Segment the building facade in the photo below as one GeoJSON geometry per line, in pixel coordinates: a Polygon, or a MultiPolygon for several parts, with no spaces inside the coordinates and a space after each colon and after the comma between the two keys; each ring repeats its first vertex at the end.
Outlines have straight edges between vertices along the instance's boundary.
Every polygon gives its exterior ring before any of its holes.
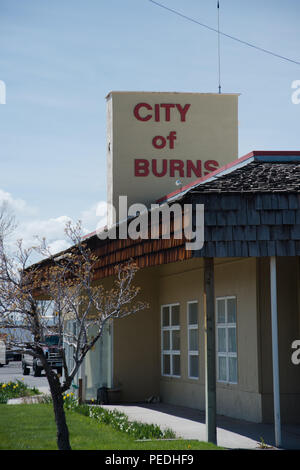
{"type": "Polygon", "coordinates": [[[292,342],[300,337],[299,273],[300,239],[300,200],[299,196],[300,152],[253,152],[161,200],[165,204],[204,204],[204,245],[199,251],[186,251],[184,241],[172,237],[168,240],[99,240],[94,233],[86,240],[99,258],[99,267],[95,275],[95,282],[110,286],[114,265],[134,258],[140,268],[135,281],[141,288],[141,298],[151,303],[149,309],[120,320],[115,320],[95,349],[88,354],[83,371],[86,399],[96,399],[99,387],[106,386],[110,389],[110,399],[119,402],[142,402],[156,396],[163,402],[200,409],[205,409],[205,353],[204,260],[209,257],[214,263],[214,294],[217,413],[254,422],[272,422],[274,418],[274,367],[272,350],[273,332],[270,258],[275,259],[277,277],[278,359],[281,418],[283,422],[300,423],[300,366],[292,362],[292,342]]]}

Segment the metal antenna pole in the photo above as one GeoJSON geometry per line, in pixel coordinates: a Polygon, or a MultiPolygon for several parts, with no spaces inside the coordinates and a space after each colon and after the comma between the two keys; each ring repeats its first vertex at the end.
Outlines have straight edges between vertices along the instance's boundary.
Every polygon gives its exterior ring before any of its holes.
{"type": "Polygon", "coordinates": [[[219,84],[219,94],[221,94],[221,69],[220,50],[220,12],[220,7],[219,0],[217,1],[218,23],[218,66],[219,84]]]}

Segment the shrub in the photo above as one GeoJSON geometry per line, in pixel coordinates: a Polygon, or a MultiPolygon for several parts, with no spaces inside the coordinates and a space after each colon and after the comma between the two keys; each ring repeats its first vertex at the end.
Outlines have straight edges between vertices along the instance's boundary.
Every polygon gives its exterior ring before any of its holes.
{"type": "Polygon", "coordinates": [[[115,429],[128,434],[136,439],[170,439],[175,438],[175,434],[172,430],[168,429],[164,431],[160,429],[159,425],[143,423],[136,421],[129,421],[129,418],[123,413],[116,410],[108,410],[98,406],[81,405],[76,407],[76,411],[98,421],[100,423],[110,425],[115,429]]]}
{"type": "Polygon", "coordinates": [[[63,395],[64,404],[65,408],[72,411],[73,410],[77,410],[75,409],[79,406],[78,401],[75,397],[73,392],[71,393],[67,393],[63,395]]]}
{"type": "Polygon", "coordinates": [[[35,387],[31,388],[22,381],[18,380],[16,382],[0,383],[0,404],[6,404],[9,399],[30,396],[40,394],[39,390],[35,387]]]}

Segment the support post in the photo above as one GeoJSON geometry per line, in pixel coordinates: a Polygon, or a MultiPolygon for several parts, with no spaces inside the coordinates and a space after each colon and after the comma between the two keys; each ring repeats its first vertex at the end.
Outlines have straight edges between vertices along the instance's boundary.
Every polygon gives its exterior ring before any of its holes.
{"type": "Polygon", "coordinates": [[[278,329],[277,306],[277,288],[276,265],[276,257],[272,256],[270,259],[270,284],[271,306],[271,316],[272,338],[272,351],[273,373],[273,387],[274,409],[274,419],[275,437],[275,441],[276,447],[281,447],[281,426],[280,403],[279,367],[278,340],[278,329]]]}
{"type": "Polygon", "coordinates": [[[80,367],[80,373],[82,384],[82,402],[84,403],[86,399],[86,384],[85,367],[85,358],[84,358],[80,367]]]}
{"type": "Polygon", "coordinates": [[[205,331],[205,404],[206,426],[206,433],[207,441],[217,444],[216,411],[216,361],[215,338],[215,309],[214,286],[214,258],[204,258],[204,309],[205,331]]]}
{"type": "Polygon", "coordinates": [[[83,404],[82,389],[83,391],[82,384],[82,378],[79,378],[78,381],[79,388],[78,389],[78,401],[79,405],[83,404]]]}

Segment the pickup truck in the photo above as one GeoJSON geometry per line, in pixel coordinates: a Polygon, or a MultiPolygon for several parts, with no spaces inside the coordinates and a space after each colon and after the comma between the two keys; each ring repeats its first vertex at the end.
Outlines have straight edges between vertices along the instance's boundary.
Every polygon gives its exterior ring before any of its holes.
{"type": "MultiPolygon", "coordinates": [[[[62,353],[60,345],[60,337],[54,334],[45,336],[43,350],[46,356],[48,363],[52,369],[56,369],[58,374],[62,374],[62,353]]],[[[41,361],[29,354],[22,354],[22,365],[23,375],[29,375],[30,371],[30,368],[32,368],[35,377],[39,377],[43,369],[41,361]]]]}

